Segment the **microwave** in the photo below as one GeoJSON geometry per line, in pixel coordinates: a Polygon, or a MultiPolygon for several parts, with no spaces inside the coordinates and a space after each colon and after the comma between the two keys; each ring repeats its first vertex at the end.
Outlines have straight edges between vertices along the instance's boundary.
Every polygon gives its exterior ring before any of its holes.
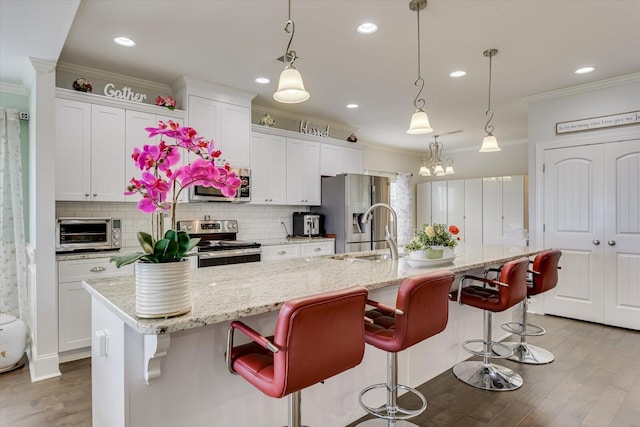
{"type": "Polygon", "coordinates": [[[213,187],[197,186],[198,185],[190,187],[189,192],[189,201],[198,202],[250,202],[251,200],[250,182],[251,178],[250,170],[242,168],[231,168],[230,170],[235,173],[237,177],[241,180],[241,186],[237,189],[237,193],[235,197],[226,197],[220,190],[213,187]]]}
{"type": "Polygon", "coordinates": [[[115,219],[108,217],[61,217],[56,220],[56,253],[109,250],[116,250],[120,248],[121,244],[122,227],[120,219],[115,219]]]}

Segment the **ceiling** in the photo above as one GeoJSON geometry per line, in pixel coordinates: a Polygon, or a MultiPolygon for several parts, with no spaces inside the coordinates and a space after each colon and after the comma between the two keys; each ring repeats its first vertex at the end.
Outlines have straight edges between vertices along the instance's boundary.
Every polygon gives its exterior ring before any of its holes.
{"type": "MultiPolygon", "coordinates": [[[[295,62],[312,97],[302,104],[279,104],[272,99],[283,64],[274,59],[283,55],[289,36],[283,31],[287,15],[286,0],[211,0],[207,1],[83,0],[79,6],[58,60],[168,84],[185,75],[257,93],[254,104],[334,123],[355,129],[359,140],[422,152],[435,133],[462,132],[441,137],[446,149],[479,149],[486,118],[489,62],[482,52],[493,47],[500,51],[493,61],[492,106],[495,112],[493,123],[500,144],[518,143],[527,139],[527,108],[525,96],[600,80],[640,72],[640,1],[592,0],[517,1],[509,0],[430,0],[420,16],[421,52],[421,73],[426,82],[423,94],[434,133],[426,135],[406,135],[417,90],[413,84],[417,76],[417,14],[408,9],[409,0],[292,0],[291,15],[297,27],[292,46],[300,58],[295,62]],[[379,32],[368,36],[356,34],[355,26],[368,20],[379,25],[379,32]],[[124,34],[137,42],[136,48],[119,48],[111,40],[124,34]],[[594,73],[575,75],[575,69],[588,65],[596,67],[594,73]],[[447,75],[460,68],[468,74],[455,80],[447,75]],[[272,79],[269,85],[259,85],[253,81],[261,75],[272,79]],[[361,107],[351,110],[344,106],[355,102],[361,107]]],[[[4,11],[42,12],[36,26],[2,15],[2,27],[12,23],[14,31],[37,35],[36,42],[11,55],[43,55],[35,49],[53,41],[46,31],[61,31],[55,21],[65,22],[64,6],[74,8],[75,1],[0,0],[4,11]],[[6,8],[7,2],[20,5],[6,8]]],[[[8,55],[7,27],[1,30],[2,78],[12,78],[4,64],[14,58],[8,55]]]]}

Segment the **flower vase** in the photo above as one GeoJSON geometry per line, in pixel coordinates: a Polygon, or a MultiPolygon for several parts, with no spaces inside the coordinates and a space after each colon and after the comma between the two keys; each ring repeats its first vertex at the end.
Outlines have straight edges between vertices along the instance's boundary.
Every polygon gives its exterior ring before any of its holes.
{"type": "Polygon", "coordinates": [[[414,260],[425,260],[427,257],[426,250],[417,250],[409,252],[409,259],[414,260]]]}
{"type": "Polygon", "coordinates": [[[136,316],[144,318],[159,318],[179,315],[189,312],[192,306],[191,295],[191,266],[189,260],[185,259],[177,262],[153,263],[138,261],[135,265],[135,275],[136,289],[135,296],[136,316]]]}

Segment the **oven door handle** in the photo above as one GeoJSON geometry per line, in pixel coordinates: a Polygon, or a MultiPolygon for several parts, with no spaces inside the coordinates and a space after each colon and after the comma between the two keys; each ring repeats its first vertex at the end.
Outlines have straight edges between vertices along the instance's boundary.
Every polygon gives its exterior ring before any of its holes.
{"type": "Polygon", "coordinates": [[[261,254],[261,248],[250,248],[246,249],[236,249],[217,251],[203,252],[199,252],[198,255],[199,259],[203,259],[226,258],[236,256],[253,255],[257,254],[261,254]]]}

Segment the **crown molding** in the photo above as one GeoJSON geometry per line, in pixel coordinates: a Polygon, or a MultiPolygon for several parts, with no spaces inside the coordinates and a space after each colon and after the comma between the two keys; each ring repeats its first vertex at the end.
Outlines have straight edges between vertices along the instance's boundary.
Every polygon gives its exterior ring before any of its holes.
{"type": "Polygon", "coordinates": [[[49,73],[55,70],[56,66],[56,63],[52,61],[43,60],[31,57],[28,58],[35,71],[39,73],[49,73]]]}
{"type": "Polygon", "coordinates": [[[89,67],[63,62],[59,62],[57,65],[57,70],[62,72],[73,73],[84,75],[88,75],[102,80],[124,82],[132,86],[146,89],[151,92],[166,93],[171,93],[171,87],[168,85],[137,78],[121,74],[105,71],[89,67]]]}
{"type": "Polygon", "coordinates": [[[607,79],[589,83],[578,85],[556,90],[533,95],[524,98],[524,101],[528,104],[579,94],[626,84],[640,82],[640,72],[628,75],[607,79]]]}
{"type": "Polygon", "coordinates": [[[4,93],[17,95],[24,96],[28,96],[29,92],[25,86],[10,83],[0,82],[0,92],[4,93]]]}

